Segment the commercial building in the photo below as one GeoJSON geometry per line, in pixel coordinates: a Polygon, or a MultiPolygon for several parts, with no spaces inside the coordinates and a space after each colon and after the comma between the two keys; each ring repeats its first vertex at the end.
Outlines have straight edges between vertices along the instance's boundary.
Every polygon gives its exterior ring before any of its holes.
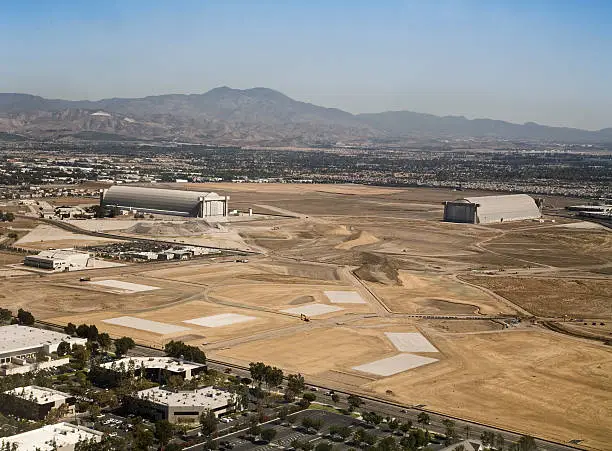
{"type": "Polygon", "coordinates": [[[77,426],[69,423],[58,423],[15,435],[7,437],[0,438],[0,447],[5,446],[17,446],[17,451],[74,451],[76,444],[82,442],[100,442],[104,434],[101,432],[81,426],[77,426]]]}
{"type": "Polygon", "coordinates": [[[64,341],[71,345],[76,344],[85,345],[87,341],[85,338],[72,337],[62,333],[25,326],[16,325],[0,326],[0,375],[6,375],[24,373],[34,370],[45,369],[66,365],[70,362],[67,357],[54,359],[50,354],[56,352],[59,344],[64,341]],[[37,355],[40,351],[47,355],[45,361],[37,361],[37,355]]]}
{"type": "Polygon", "coordinates": [[[13,389],[0,394],[0,412],[22,418],[34,420],[41,420],[45,418],[52,409],[59,409],[62,405],[66,406],[66,415],[74,414],[75,397],[57,390],[44,387],[34,386],[26,386],[13,389]]]}
{"type": "Polygon", "coordinates": [[[451,222],[479,224],[501,223],[502,222],[532,219],[537,219],[541,217],[541,200],[537,201],[525,194],[517,194],[515,195],[499,195],[493,196],[471,197],[450,201],[444,203],[444,221],[451,222]]]}
{"type": "Polygon", "coordinates": [[[154,420],[166,419],[172,423],[188,423],[197,422],[201,413],[209,410],[220,416],[234,410],[234,395],[226,391],[209,387],[186,391],[176,391],[158,387],[154,387],[149,389],[138,392],[133,401],[128,404],[134,414],[146,416],[154,420]]]}
{"type": "Polygon", "coordinates": [[[183,190],[163,189],[117,185],[101,191],[100,202],[101,206],[119,211],[124,211],[201,218],[228,216],[228,206],[229,196],[221,196],[213,192],[202,192],[183,190]]]}
{"type": "Polygon", "coordinates": [[[24,259],[24,265],[54,271],[74,271],[86,269],[91,257],[88,252],[78,251],[71,248],[63,249],[45,250],[34,256],[26,256],[24,259]]]}
{"type": "MultiPolygon", "coordinates": [[[[144,377],[152,381],[163,383],[171,376],[178,376],[186,380],[188,380],[207,369],[206,365],[168,357],[128,357],[116,361],[104,363],[100,367],[110,373],[114,373],[119,376],[130,368],[133,368],[136,375],[144,377]]],[[[107,383],[112,384],[110,380],[107,383]]]]}

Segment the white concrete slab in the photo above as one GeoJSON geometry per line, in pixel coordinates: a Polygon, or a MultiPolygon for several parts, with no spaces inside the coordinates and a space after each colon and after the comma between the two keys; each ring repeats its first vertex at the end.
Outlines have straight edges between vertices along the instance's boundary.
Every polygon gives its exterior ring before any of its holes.
{"type": "Polygon", "coordinates": [[[282,312],[297,315],[303,314],[307,316],[317,316],[325,314],[343,310],[343,308],[328,305],[324,304],[317,304],[310,304],[292,308],[282,310],[282,312]]]}
{"type": "Polygon", "coordinates": [[[255,317],[232,313],[224,313],[226,314],[221,314],[197,318],[192,319],[183,321],[185,323],[197,325],[205,327],[212,327],[210,328],[220,327],[251,321],[257,319],[255,317]]]}
{"type": "Polygon", "coordinates": [[[150,291],[160,289],[157,287],[151,286],[138,284],[122,281],[109,279],[107,280],[91,281],[90,284],[102,286],[114,289],[113,292],[126,293],[134,293],[139,292],[150,291]]]}
{"type": "Polygon", "coordinates": [[[324,293],[331,303],[344,304],[366,304],[366,302],[357,291],[324,291],[324,293]]]}
{"type": "Polygon", "coordinates": [[[435,359],[406,353],[368,363],[351,368],[357,371],[383,376],[389,376],[438,361],[438,359],[435,359]]]}
{"type": "Polygon", "coordinates": [[[405,352],[439,352],[437,348],[430,343],[423,335],[417,332],[415,333],[395,333],[387,332],[385,334],[390,341],[394,344],[398,351],[405,352]]]}
{"type": "Polygon", "coordinates": [[[124,317],[119,317],[103,320],[103,322],[108,324],[146,331],[164,335],[191,330],[190,328],[164,323],[128,316],[122,316],[124,317]]]}

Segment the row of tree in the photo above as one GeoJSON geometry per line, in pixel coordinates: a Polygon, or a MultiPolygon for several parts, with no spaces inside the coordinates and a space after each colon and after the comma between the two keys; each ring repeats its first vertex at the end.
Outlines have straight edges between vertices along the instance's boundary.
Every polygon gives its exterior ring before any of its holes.
{"type": "MultiPolygon", "coordinates": [[[[68,323],[64,328],[65,333],[71,336],[76,336],[82,338],[86,338],[92,350],[97,346],[106,351],[110,350],[113,344],[113,341],[108,333],[104,332],[100,333],[95,325],[82,324],[78,326],[72,323],[68,323]]],[[[117,356],[120,357],[124,355],[131,349],[135,347],[135,343],[133,339],[129,337],[123,337],[118,339],[114,340],[114,351],[117,356]]]]}
{"type": "Polygon", "coordinates": [[[180,341],[171,341],[166,344],[164,349],[167,355],[176,358],[181,358],[190,361],[202,364],[206,364],[206,355],[201,349],[196,346],[191,346],[184,343],[180,341]]]}

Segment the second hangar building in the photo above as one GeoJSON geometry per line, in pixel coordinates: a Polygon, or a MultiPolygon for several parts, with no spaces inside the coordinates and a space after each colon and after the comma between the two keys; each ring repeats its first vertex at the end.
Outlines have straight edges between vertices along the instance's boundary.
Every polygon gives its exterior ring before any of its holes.
{"type": "Polygon", "coordinates": [[[124,211],[200,218],[213,217],[228,216],[228,204],[229,196],[221,196],[213,192],[201,192],[184,190],[164,189],[117,185],[101,191],[100,202],[101,207],[112,208],[124,211]]]}
{"type": "Polygon", "coordinates": [[[536,200],[529,196],[524,194],[516,194],[514,195],[499,195],[493,196],[471,197],[450,201],[444,203],[444,221],[464,223],[482,224],[499,223],[507,221],[512,221],[532,219],[537,219],[541,217],[541,202],[536,200]]]}

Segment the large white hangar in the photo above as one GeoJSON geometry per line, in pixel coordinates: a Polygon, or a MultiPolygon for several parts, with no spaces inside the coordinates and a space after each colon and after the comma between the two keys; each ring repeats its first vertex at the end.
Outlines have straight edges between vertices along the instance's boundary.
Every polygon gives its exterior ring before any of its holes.
{"type": "Polygon", "coordinates": [[[522,194],[517,194],[513,195],[502,195],[475,197],[471,197],[449,201],[444,203],[444,221],[464,223],[482,224],[499,223],[509,221],[536,219],[541,217],[541,203],[528,195],[522,194]]]}
{"type": "Polygon", "coordinates": [[[100,205],[107,208],[114,208],[127,211],[136,211],[146,213],[202,218],[228,215],[228,206],[229,196],[222,196],[213,192],[202,192],[182,190],[164,189],[130,186],[117,185],[102,191],[100,198],[100,205]]]}

